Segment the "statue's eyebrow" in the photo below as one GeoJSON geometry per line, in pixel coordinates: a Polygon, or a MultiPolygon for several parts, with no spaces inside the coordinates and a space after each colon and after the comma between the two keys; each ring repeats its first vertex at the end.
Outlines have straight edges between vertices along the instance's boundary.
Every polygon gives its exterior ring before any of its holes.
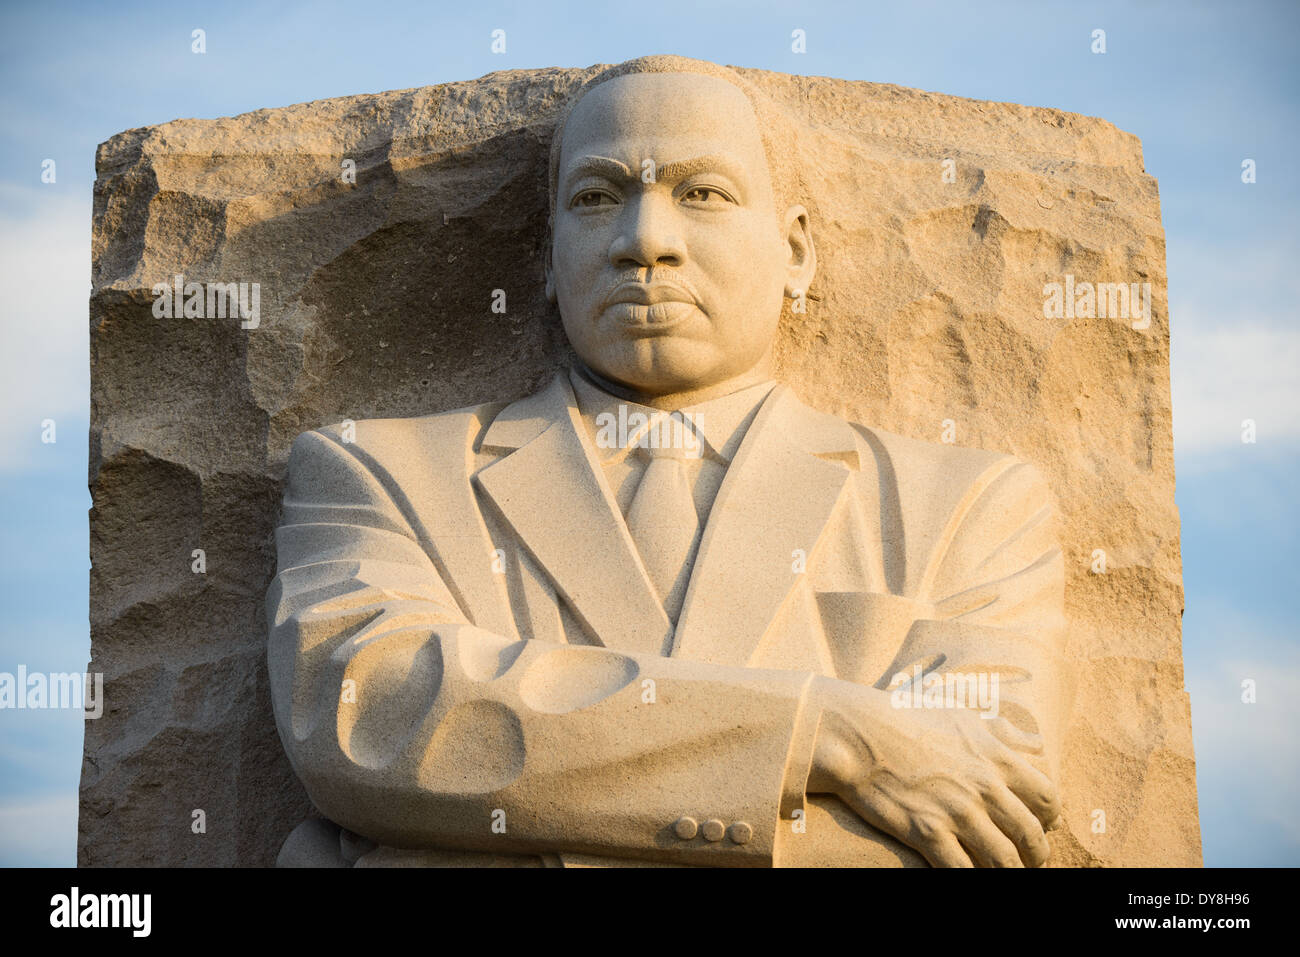
{"type": "MultiPolygon", "coordinates": [[[[714,171],[723,173],[739,182],[744,180],[742,167],[734,161],[722,155],[705,155],[689,159],[674,161],[660,165],[656,168],[656,178],[672,181],[680,180],[696,173],[714,171]]],[[[583,175],[593,175],[616,181],[636,178],[630,167],[619,161],[608,157],[589,155],[575,160],[566,172],[565,179],[566,186],[583,175]]]]}
{"type": "Polygon", "coordinates": [[[738,181],[743,181],[742,169],[736,162],[724,156],[718,155],[706,155],[690,159],[666,163],[659,166],[657,170],[657,177],[661,179],[680,180],[697,173],[714,171],[723,173],[738,181]]]}
{"type": "Polygon", "coordinates": [[[582,175],[597,175],[611,180],[630,179],[633,175],[631,169],[620,161],[606,157],[592,155],[581,157],[572,164],[566,172],[565,179],[566,185],[582,175]]]}

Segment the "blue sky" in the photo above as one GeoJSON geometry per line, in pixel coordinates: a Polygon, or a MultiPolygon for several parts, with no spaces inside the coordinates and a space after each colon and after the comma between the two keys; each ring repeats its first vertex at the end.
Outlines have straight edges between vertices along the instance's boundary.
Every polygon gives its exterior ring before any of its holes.
{"type": "MultiPolygon", "coordinates": [[[[86,435],[90,204],[96,145],[119,131],[185,117],[212,117],[322,98],[469,79],[494,70],[614,62],[645,53],[670,52],[744,66],[889,83],[969,97],[1052,107],[1102,117],[1142,138],[1147,170],[1159,180],[1167,242],[1177,474],[1186,588],[1184,648],[1194,727],[1206,864],[1300,864],[1300,743],[1300,648],[1291,600],[1298,584],[1296,470],[1300,465],[1300,356],[1297,141],[1299,5],[1291,2],[1001,3],[709,3],[374,3],[8,3],[0,14],[0,403],[0,670],[81,671],[88,660],[86,435]],[[1241,419],[1257,420],[1258,443],[1240,443],[1241,419]],[[1240,682],[1258,681],[1258,703],[1241,704],[1240,682]],[[490,53],[490,33],[506,29],[507,54],[490,53]],[[207,31],[207,54],[190,53],[194,28],[207,31]],[[44,418],[57,420],[57,443],[40,443],[44,418]],[[806,30],[807,54],[791,53],[790,33],[806,30]],[[1090,52],[1092,30],[1106,30],[1107,53],[1090,52]],[[1257,161],[1257,183],[1240,182],[1244,158],[1257,161]],[[56,160],[57,183],[41,183],[41,163],[56,160]]],[[[74,712],[0,711],[0,864],[74,864],[81,728],[74,712]]]]}

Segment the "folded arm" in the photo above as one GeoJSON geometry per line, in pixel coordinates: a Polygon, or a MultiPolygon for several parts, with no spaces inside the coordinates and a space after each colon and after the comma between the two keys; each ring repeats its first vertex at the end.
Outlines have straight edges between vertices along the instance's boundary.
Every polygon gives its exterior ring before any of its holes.
{"type": "Polygon", "coordinates": [[[1050,851],[1045,835],[1061,812],[1053,772],[1062,701],[1059,649],[1063,631],[1063,564],[1055,539],[1049,495],[1040,477],[1028,466],[1013,463],[993,475],[943,533],[918,590],[925,617],[915,621],[894,660],[874,688],[818,678],[810,697],[820,719],[808,791],[836,794],[865,821],[917,850],[936,866],[1039,866],[1050,851]]]}

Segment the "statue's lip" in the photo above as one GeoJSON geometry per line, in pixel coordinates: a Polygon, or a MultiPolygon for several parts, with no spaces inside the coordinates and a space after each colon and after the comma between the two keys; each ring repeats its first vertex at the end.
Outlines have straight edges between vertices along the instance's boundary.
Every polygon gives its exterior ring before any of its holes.
{"type": "Polygon", "coordinates": [[[644,282],[636,281],[628,281],[618,285],[607,298],[605,306],[621,303],[629,303],[647,306],[665,302],[676,302],[695,303],[695,298],[679,286],[665,281],[644,282]]]}

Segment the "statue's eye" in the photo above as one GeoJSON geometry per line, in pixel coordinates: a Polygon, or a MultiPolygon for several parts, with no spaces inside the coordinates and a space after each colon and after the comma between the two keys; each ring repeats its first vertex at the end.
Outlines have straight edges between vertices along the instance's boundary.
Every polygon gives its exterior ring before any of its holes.
{"type": "Polygon", "coordinates": [[[616,205],[616,200],[612,195],[602,190],[591,189],[581,192],[575,196],[571,205],[575,208],[592,208],[609,205],[616,205]]]}
{"type": "Polygon", "coordinates": [[[705,186],[697,186],[689,189],[682,194],[682,201],[697,204],[719,204],[731,201],[729,197],[720,190],[705,186]]]}

